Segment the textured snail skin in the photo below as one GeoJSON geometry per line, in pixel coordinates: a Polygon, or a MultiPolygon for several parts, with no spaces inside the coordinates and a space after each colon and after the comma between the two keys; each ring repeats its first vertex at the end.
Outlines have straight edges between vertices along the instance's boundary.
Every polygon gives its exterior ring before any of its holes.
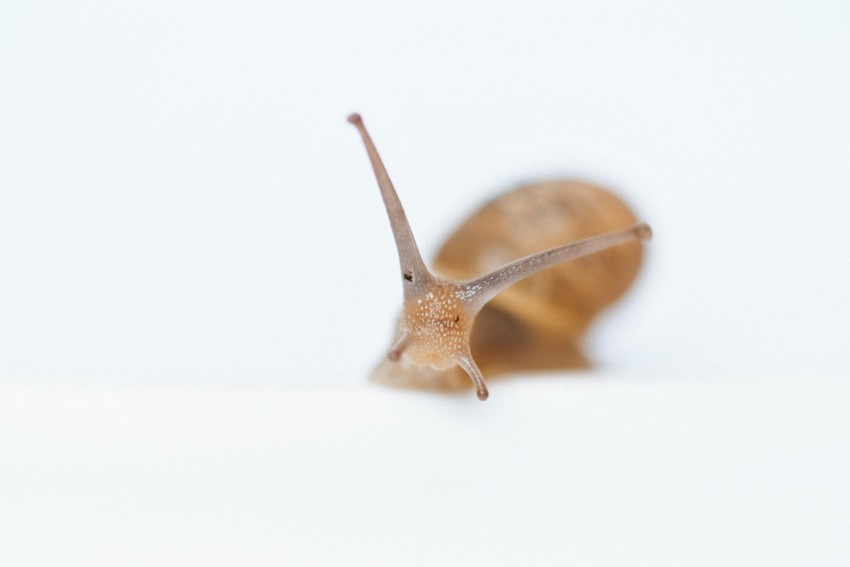
{"type": "MultiPolygon", "coordinates": [[[[643,258],[643,243],[633,241],[553,266],[517,282],[490,300],[477,315],[470,337],[472,355],[484,376],[491,377],[517,372],[588,368],[590,363],[581,350],[582,339],[596,316],[624,295],[637,275],[643,258]]],[[[550,180],[524,185],[501,195],[485,204],[464,221],[448,238],[439,251],[434,262],[434,271],[447,278],[465,280],[491,271],[515,259],[545,249],[633,225],[637,221],[629,207],[614,194],[598,186],[576,180],[550,180]]],[[[458,366],[442,370],[382,359],[373,372],[371,380],[387,385],[437,390],[464,390],[472,385],[466,373],[458,366]]],[[[396,341],[401,332],[396,328],[396,341]]]]}

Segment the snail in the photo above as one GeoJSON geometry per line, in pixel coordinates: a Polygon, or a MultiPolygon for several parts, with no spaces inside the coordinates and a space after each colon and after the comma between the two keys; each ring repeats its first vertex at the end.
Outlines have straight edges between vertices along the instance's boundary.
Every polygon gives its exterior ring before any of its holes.
{"type": "Polygon", "coordinates": [[[478,210],[449,238],[437,255],[433,274],[422,259],[398,195],[359,113],[348,117],[361,136],[377,180],[395,239],[403,288],[403,307],[388,354],[375,370],[371,379],[385,384],[454,391],[474,384],[478,399],[485,400],[490,396],[483,377],[525,370],[548,370],[589,366],[581,350],[581,338],[595,316],[624,293],[637,274],[643,254],[641,241],[652,237],[649,225],[638,221],[621,199],[604,189],[581,181],[557,180],[528,184],[498,197],[478,210]]]}

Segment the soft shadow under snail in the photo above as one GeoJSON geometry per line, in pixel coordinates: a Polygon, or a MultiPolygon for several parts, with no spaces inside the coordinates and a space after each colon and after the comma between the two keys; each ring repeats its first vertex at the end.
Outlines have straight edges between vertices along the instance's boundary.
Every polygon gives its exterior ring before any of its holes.
{"type": "Polygon", "coordinates": [[[374,371],[373,380],[393,385],[449,390],[468,387],[470,377],[480,400],[487,400],[489,393],[483,377],[518,371],[587,367],[588,363],[580,348],[581,338],[594,317],[624,293],[636,275],[642,259],[642,240],[652,237],[649,225],[637,222],[631,211],[620,199],[604,189],[579,181],[555,180],[522,186],[489,202],[470,217],[444,244],[434,264],[439,276],[426,269],[397,193],[359,114],[352,114],[347,119],[358,128],[371,161],[395,238],[405,299],[390,352],[374,371]]]}

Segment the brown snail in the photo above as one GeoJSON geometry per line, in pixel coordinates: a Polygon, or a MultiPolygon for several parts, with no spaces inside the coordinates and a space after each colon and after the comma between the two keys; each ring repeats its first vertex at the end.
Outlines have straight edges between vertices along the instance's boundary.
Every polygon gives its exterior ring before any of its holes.
{"type": "Polygon", "coordinates": [[[437,255],[435,267],[441,276],[431,273],[423,262],[399,198],[359,114],[353,114],[347,119],[358,128],[371,161],[395,238],[405,299],[390,352],[374,371],[372,380],[393,385],[450,390],[466,387],[472,382],[481,401],[489,396],[483,377],[523,370],[577,368],[589,365],[580,348],[581,338],[594,317],[624,293],[636,275],[642,259],[642,240],[652,237],[649,225],[637,222],[632,212],[620,199],[604,189],[579,181],[550,181],[523,186],[484,205],[449,238],[437,255]]]}

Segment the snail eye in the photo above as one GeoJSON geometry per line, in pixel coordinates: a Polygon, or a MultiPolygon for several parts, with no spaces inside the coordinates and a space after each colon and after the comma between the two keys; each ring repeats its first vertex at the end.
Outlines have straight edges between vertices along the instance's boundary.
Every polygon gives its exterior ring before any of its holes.
{"type": "Polygon", "coordinates": [[[413,271],[411,270],[406,270],[403,275],[404,279],[409,282],[413,282],[413,271]]]}

